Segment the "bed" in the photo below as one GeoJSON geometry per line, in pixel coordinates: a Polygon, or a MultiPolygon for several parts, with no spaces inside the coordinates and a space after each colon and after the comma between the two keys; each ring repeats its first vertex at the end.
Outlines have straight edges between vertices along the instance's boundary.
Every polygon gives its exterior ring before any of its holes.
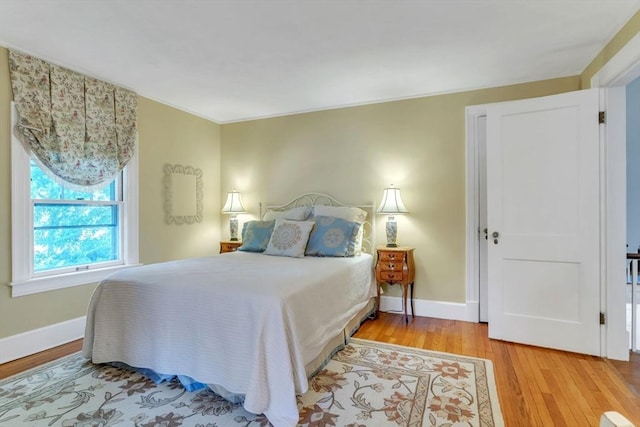
{"type": "MultiPolygon", "coordinates": [[[[103,280],[96,289],[89,304],[83,354],[95,363],[121,363],[161,377],[177,376],[189,384],[204,384],[228,400],[241,401],[247,411],[258,414],[264,413],[274,426],[294,426],[299,421],[295,395],[307,392],[308,381],[349,338],[366,318],[375,314],[375,279],[373,273],[373,205],[357,206],[368,217],[360,223],[358,239],[363,249],[354,256],[339,257],[325,256],[274,256],[264,254],[272,250],[273,236],[265,253],[244,251],[147,265],[118,272],[103,280]]],[[[275,218],[274,237],[278,226],[293,221],[284,217],[292,212],[310,211],[315,218],[314,230],[320,228],[320,220],[328,218],[325,213],[353,209],[326,195],[314,193],[301,196],[284,205],[261,207],[261,219],[275,218]]]]}

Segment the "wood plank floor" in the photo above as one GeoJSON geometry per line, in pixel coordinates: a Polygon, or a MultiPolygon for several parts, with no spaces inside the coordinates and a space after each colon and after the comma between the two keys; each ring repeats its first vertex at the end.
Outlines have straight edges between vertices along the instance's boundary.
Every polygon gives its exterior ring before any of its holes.
{"type": "MultiPolygon", "coordinates": [[[[417,317],[405,325],[402,315],[381,313],[377,320],[365,322],[355,336],[361,338],[488,359],[493,361],[500,402],[506,426],[568,426],[597,426],[601,412],[616,409],[640,427],[640,395],[636,393],[640,388],[640,356],[634,355],[631,362],[619,362],[588,356],[487,339],[487,325],[466,322],[417,317]]],[[[83,342],[79,340],[62,346],[15,361],[0,365],[0,379],[7,377],[79,350],[83,342]]]]}
{"type": "Polygon", "coordinates": [[[630,363],[613,362],[600,358],[488,339],[488,325],[423,317],[416,317],[406,326],[401,315],[381,313],[378,320],[365,322],[355,336],[356,337],[402,345],[489,359],[493,362],[500,402],[506,426],[598,426],[601,412],[616,410],[640,427],[640,395],[635,393],[632,384],[628,383],[623,375],[638,375],[631,372],[630,363]]]}
{"type": "Polygon", "coordinates": [[[81,350],[82,344],[82,340],[80,339],[48,350],[0,365],[0,380],[57,359],[81,350]]]}

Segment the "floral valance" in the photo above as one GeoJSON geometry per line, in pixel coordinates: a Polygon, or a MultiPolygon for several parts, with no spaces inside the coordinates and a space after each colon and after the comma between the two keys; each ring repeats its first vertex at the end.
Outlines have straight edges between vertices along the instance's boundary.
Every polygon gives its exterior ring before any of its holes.
{"type": "Polygon", "coordinates": [[[98,187],[108,184],[124,167],[134,154],[136,135],[136,121],[137,95],[133,92],[46,62],[34,57],[10,50],[9,57],[13,97],[19,117],[15,133],[35,159],[67,187],[76,188],[98,187]]]}

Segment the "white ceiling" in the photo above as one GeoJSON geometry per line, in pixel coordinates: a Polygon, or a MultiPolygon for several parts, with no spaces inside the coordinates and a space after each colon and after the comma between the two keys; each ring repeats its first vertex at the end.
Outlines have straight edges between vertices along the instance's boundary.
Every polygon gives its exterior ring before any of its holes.
{"type": "Polygon", "coordinates": [[[0,45],[18,49],[63,66],[124,86],[145,96],[220,123],[497,86],[580,74],[640,6],[639,0],[224,0],[0,0],[0,45]]]}

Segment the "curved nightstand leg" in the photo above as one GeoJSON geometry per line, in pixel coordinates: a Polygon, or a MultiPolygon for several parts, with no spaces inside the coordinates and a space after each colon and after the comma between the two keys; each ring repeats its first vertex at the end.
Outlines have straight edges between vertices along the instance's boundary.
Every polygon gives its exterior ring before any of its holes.
{"type": "Polygon", "coordinates": [[[406,288],[409,287],[404,285],[402,286],[403,292],[403,308],[405,320],[405,323],[409,324],[408,323],[408,314],[407,295],[409,290],[406,288]]]}
{"type": "Polygon", "coordinates": [[[377,294],[375,311],[374,316],[375,316],[374,319],[377,319],[380,311],[380,288],[381,286],[379,282],[376,283],[377,287],[377,294]]]}
{"type": "Polygon", "coordinates": [[[411,309],[412,317],[415,318],[415,314],[414,297],[414,284],[413,281],[410,285],[410,290],[411,294],[410,295],[411,309]]]}

